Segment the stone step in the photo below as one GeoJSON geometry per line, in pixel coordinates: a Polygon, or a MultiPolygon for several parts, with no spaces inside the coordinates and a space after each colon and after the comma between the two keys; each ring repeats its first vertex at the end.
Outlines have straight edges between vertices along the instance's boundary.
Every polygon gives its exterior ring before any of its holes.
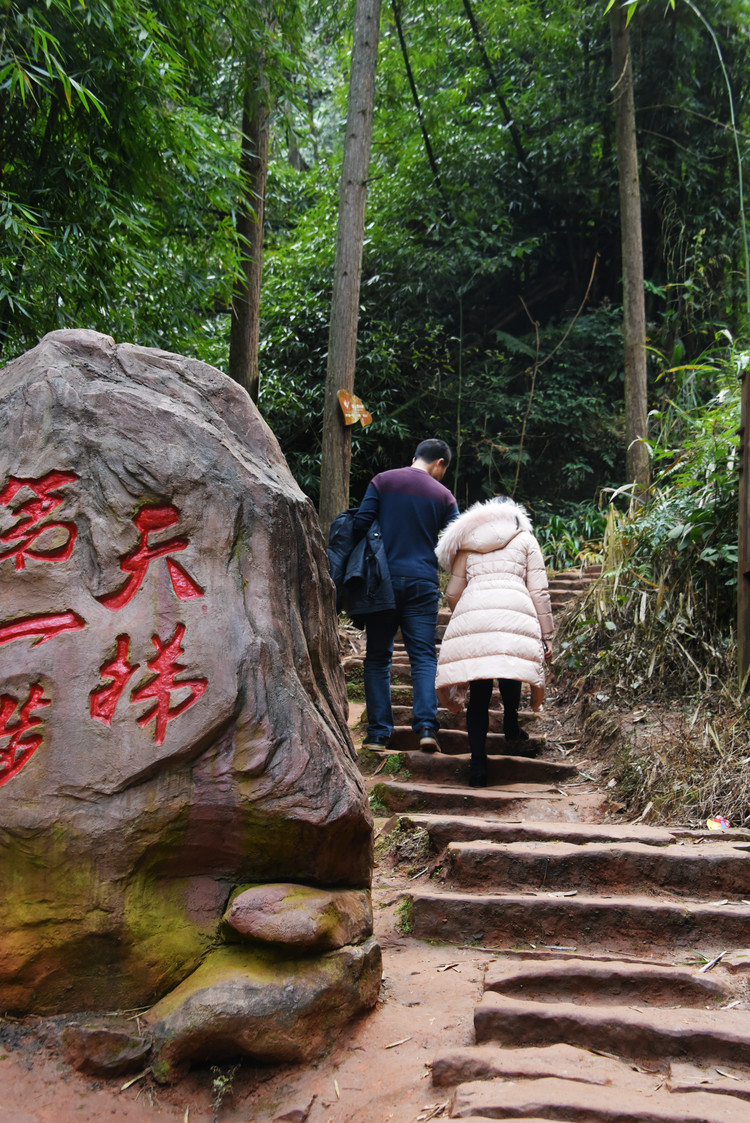
{"type": "MultiPolygon", "coordinates": [[[[529,736],[529,740],[518,740],[508,741],[503,734],[495,733],[488,733],[486,743],[486,751],[488,755],[507,755],[527,757],[536,757],[545,748],[545,739],[539,735],[529,736]]],[[[442,753],[449,755],[468,755],[468,734],[462,729],[444,729],[437,732],[442,753]]],[[[389,740],[389,749],[407,751],[418,748],[419,738],[410,726],[395,726],[389,740]]]]}
{"type": "MultiPolygon", "coordinates": [[[[565,1120],[547,1118],[543,1119],[539,1117],[531,1117],[523,1115],[524,1123],[566,1123],[565,1120]]],[[[487,1123],[488,1116],[477,1116],[472,1115],[468,1116],[462,1116],[464,1123],[487,1123]]],[[[499,1117],[491,1116],[497,1122],[498,1118],[501,1123],[511,1123],[511,1120],[517,1120],[519,1116],[509,1117],[504,1115],[499,1117]]],[[[456,1116],[451,1117],[456,1119],[456,1116]]]]}
{"type": "Polygon", "coordinates": [[[499,1079],[509,1080],[554,1078],[604,1086],[616,1084],[637,1089],[649,1086],[650,1081],[627,1064],[616,1059],[562,1043],[533,1048],[502,1047],[496,1044],[482,1044],[447,1049],[434,1057],[431,1064],[433,1085],[444,1087],[472,1081],[499,1079]]]}
{"type": "Polygon", "coordinates": [[[499,1046],[495,1044],[481,1044],[447,1049],[434,1057],[431,1065],[433,1086],[450,1087],[464,1082],[499,1079],[506,1080],[535,1080],[549,1078],[616,1088],[619,1095],[647,1094],[654,1090],[654,1084],[661,1084],[672,1093],[706,1092],[731,1095],[746,1102],[750,1100],[750,1082],[745,1071],[736,1067],[736,1063],[722,1070],[726,1075],[719,1075],[714,1066],[682,1062],[660,1063],[658,1058],[647,1071],[614,1057],[564,1044],[546,1045],[532,1048],[499,1046]]]}
{"type": "Polygon", "coordinates": [[[713,955],[732,947],[747,947],[750,921],[750,905],[732,904],[722,906],[692,901],[678,901],[636,895],[606,897],[578,894],[572,896],[540,889],[534,894],[467,893],[434,890],[412,894],[413,934],[418,938],[443,940],[456,943],[478,942],[484,946],[511,947],[524,942],[537,948],[562,947],[581,953],[594,949],[641,954],[645,945],[651,951],[658,948],[698,949],[702,954],[713,955]]]}
{"type": "Polygon", "coordinates": [[[602,564],[591,564],[593,565],[581,566],[548,574],[548,583],[550,586],[562,583],[584,579],[590,583],[598,578],[602,574],[602,564]]]}
{"type": "Polygon", "coordinates": [[[587,1005],[640,1004],[659,1007],[670,1006],[714,1007],[733,998],[736,985],[723,973],[708,975],[686,967],[652,963],[571,957],[551,959],[544,958],[502,962],[491,964],[485,976],[484,990],[530,1001],[583,1003],[587,1005]]]}
{"type": "Polygon", "coordinates": [[[514,1083],[498,1080],[475,1082],[459,1085],[449,1106],[450,1118],[484,1120],[537,1119],[550,1123],[555,1120],[577,1123],[747,1123],[747,1105],[734,1097],[701,1092],[690,1094],[675,1094],[658,1087],[659,1081],[654,1077],[649,1091],[636,1092],[625,1100],[612,1088],[551,1078],[514,1083]]]}
{"type": "Polygon", "coordinates": [[[578,582],[575,584],[572,583],[564,587],[550,587],[549,591],[551,606],[554,609],[562,605],[566,605],[575,599],[588,588],[588,583],[582,582],[578,582]]]}
{"type": "Polygon", "coordinates": [[[449,880],[462,890],[490,887],[498,891],[535,889],[605,893],[622,893],[622,886],[627,886],[627,893],[648,893],[666,889],[675,894],[693,898],[706,896],[715,901],[720,898],[738,902],[750,897],[750,865],[747,845],[674,843],[657,849],[639,842],[576,845],[568,842],[502,842],[479,840],[470,842],[450,842],[446,853],[449,880]]]}
{"type": "MultiPolygon", "coordinates": [[[[473,841],[483,839],[507,842],[524,841],[561,841],[575,844],[598,843],[620,844],[629,841],[636,841],[644,845],[666,847],[675,841],[675,835],[670,829],[631,824],[607,824],[531,821],[510,823],[469,816],[445,816],[415,813],[399,821],[427,830],[434,850],[441,851],[452,841],[473,841]]],[[[711,832],[718,841],[719,836],[711,832]]]]}
{"type": "Polygon", "coordinates": [[[670,1064],[669,1087],[672,1092],[683,1093],[691,1093],[699,1091],[731,1095],[750,1103],[750,1081],[747,1070],[729,1069],[717,1071],[715,1067],[678,1061],[670,1064]]]}
{"type": "Polygon", "coordinates": [[[746,1009],[720,1009],[714,1004],[710,1009],[578,1004],[561,1002],[547,1003],[520,1000],[488,991],[473,1011],[477,1043],[492,1042],[527,1047],[563,1042],[584,1049],[594,1049],[635,1061],[648,1060],[650,1064],[664,1064],[672,1058],[716,1065],[742,1063],[750,1049],[750,1012],[746,1009]]]}
{"type": "MultiPolygon", "coordinates": [[[[565,1120],[552,1119],[548,1118],[542,1119],[539,1117],[531,1117],[523,1115],[524,1123],[566,1123],[565,1120]]],[[[486,1123],[488,1116],[461,1116],[465,1123],[486,1123]]],[[[517,1120],[519,1116],[509,1117],[504,1115],[499,1117],[495,1116],[491,1117],[496,1121],[500,1119],[500,1123],[511,1123],[511,1119],[517,1120]]],[[[456,1116],[451,1117],[456,1118],[456,1116]]]]}
{"type": "Polygon", "coordinates": [[[560,817],[571,815],[570,803],[562,793],[558,794],[545,785],[515,785],[500,790],[493,788],[472,788],[459,786],[382,780],[373,785],[372,794],[384,807],[393,812],[416,811],[437,811],[464,814],[469,810],[477,813],[508,816],[531,813],[536,817],[554,820],[556,811],[560,817]]]}
{"type": "Polygon", "coordinates": [[[577,592],[586,590],[591,583],[591,579],[584,577],[579,574],[561,574],[548,581],[548,586],[550,595],[556,592],[567,591],[577,592]]]}
{"type": "MultiPolygon", "coordinates": [[[[466,724],[465,709],[455,714],[441,707],[438,711],[438,720],[441,728],[465,730],[466,724]]],[[[410,726],[413,718],[413,712],[411,704],[393,702],[392,707],[394,723],[398,726],[410,726]]],[[[489,710],[489,733],[502,733],[503,713],[501,708],[489,710]]],[[[538,715],[529,709],[518,711],[519,723],[527,728],[527,732],[533,732],[533,725],[540,720],[538,715]]]]}
{"type": "MultiPolygon", "coordinates": [[[[448,755],[441,753],[427,753],[420,751],[394,751],[387,749],[382,754],[388,762],[385,769],[392,778],[407,773],[418,779],[428,779],[440,784],[451,783],[468,784],[470,764],[470,755],[448,755]]],[[[497,758],[488,758],[487,771],[490,786],[502,786],[521,783],[544,784],[560,784],[577,776],[577,768],[573,765],[556,761],[504,756],[497,758]]]]}

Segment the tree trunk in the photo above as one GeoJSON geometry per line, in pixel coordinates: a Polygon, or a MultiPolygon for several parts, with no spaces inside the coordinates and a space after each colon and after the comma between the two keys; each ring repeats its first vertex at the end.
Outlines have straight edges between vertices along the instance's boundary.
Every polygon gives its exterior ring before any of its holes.
{"type": "Polygon", "coordinates": [[[263,72],[263,60],[259,65],[248,65],[243,101],[240,170],[244,188],[237,215],[236,226],[240,250],[239,275],[234,287],[230,332],[229,375],[248,391],[253,401],[258,402],[259,386],[258,358],[263,241],[264,204],[268,159],[269,133],[269,100],[268,85],[263,72]]]}
{"type": "Polygon", "coordinates": [[[380,0],[357,0],[341,186],[330,323],[323,429],[319,512],[322,529],[326,538],[333,518],[349,505],[349,478],[351,458],[351,430],[345,426],[337,395],[341,388],[353,392],[366,198],[374,104],[374,90],[380,18],[380,0]]]}
{"type": "Polygon", "coordinates": [[[648,436],[648,422],[645,306],[640,193],[629,31],[626,23],[627,11],[621,0],[617,0],[610,12],[610,24],[614,81],[614,96],[620,209],[624,325],[624,380],[626,451],[626,475],[629,482],[634,482],[638,493],[645,491],[649,483],[649,454],[645,441],[648,436]]]}

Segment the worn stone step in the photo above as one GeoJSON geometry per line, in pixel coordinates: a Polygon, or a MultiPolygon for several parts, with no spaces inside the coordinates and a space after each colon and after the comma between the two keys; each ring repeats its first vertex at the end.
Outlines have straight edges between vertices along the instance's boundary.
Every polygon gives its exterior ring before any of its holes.
{"type": "Polygon", "coordinates": [[[493,788],[474,789],[467,787],[384,780],[373,785],[372,793],[382,805],[392,812],[417,811],[454,811],[457,815],[470,811],[494,815],[525,814],[533,810],[534,817],[554,819],[557,813],[561,816],[574,814],[570,803],[563,794],[557,794],[545,785],[522,785],[510,786],[500,790],[493,788]]]}
{"type": "Polygon", "coordinates": [[[479,840],[471,842],[451,842],[447,850],[450,881],[463,889],[492,887],[498,890],[534,889],[616,893],[626,886],[628,893],[652,892],[667,889],[672,893],[693,898],[708,895],[714,900],[723,899],[738,901],[750,897],[750,864],[747,845],[674,843],[658,849],[639,842],[576,845],[569,842],[502,842],[479,840]]]}
{"type": "Polygon", "coordinates": [[[675,835],[670,829],[653,827],[637,824],[601,824],[585,822],[573,823],[554,821],[532,821],[504,822],[469,816],[446,816],[415,813],[401,819],[426,830],[435,849],[440,852],[452,841],[472,841],[483,839],[502,841],[561,841],[575,844],[596,843],[619,844],[630,840],[651,846],[667,846],[675,841],[675,835]]]}
{"type": "Polygon", "coordinates": [[[585,593],[591,582],[584,577],[556,577],[554,581],[550,581],[549,586],[549,593],[550,597],[565,595],[570,596],[574,596],[578,593],[585,593]]]}
{"type": "Polygon", "coordinates": [[[434,890],[412,895],[413,933],[420,938],[440,939],[457,943],[478,942],[486,946],[513,946],[522,941],[535,946],[564,946],[580,953],[594,949],[624,952],[661,949],[668,947],[699,949],[703,954],[715,954],[729,947],[746,947],[750,930],[750,905],[732,904],[724,906],[688,901],[677,902],[647,896],[599,896],[578,894],[571,896],[539,890],[536,894],[465,893],[434,890]]]}
{"type": "MultiPolygon", "coordinates": [[[[530,735],[528,740],[509,741],[501,734],[488,733],[486,749],[488,755],[508,755],[528,757],[537,756],[545,748],[545,740],[542,736],[530,735]]],[[[455,729],[447,729],[437,732],[442,752],[446,754],[465,754],[469,752],[468,743],[468,735],[465,730],[455,729]]],[[[389,748],[396,750],[409,750],[418,748],[419,738],[410,726],[395,726],[389,740],[389,748]]]]}
{"type": "MultiPolygon", "coordinates": [[[[554,1119],[547,1117],[543,1119],[536,1117],[523,1116],[524,1123],[566,1123],[565,1120],[554,1119]]],[[[472,1116],[463,1116],[464,1123],[486,1123],[488,1116],[472,1116]]],[[[503,1116],[491,1116],[495,1120],[499,1119],[501,1123],[511,1123],[511,1119],[518,1120],[518,1116],[513,1117],[503,1116]]]]}
{"type": "Polygon", "coordinates": [[[432,1059],[431,1065],[433,1086],[442,1088],[468,1082],[497,1079],[508,1080],[536,1080],[548,1078],[611,1087],[619,1097],[648,1094],[660,1083],[672,1093],[708,1092],[720,1095],[730,1095],[747,1103],[750,1099],[750,1081],[745,1070],[737,1067],[737,1063],[717,1071],[716,1066],[682,1062],[660,1063],[660,1058],[649,1064],[647,1072],[630,1062],[564,1044],[557,1044],[533,1047],[503,1047],[492,1043],[445,1049],[432,1059]]]}
{"type": "Polygon", "coordinates": [[[735,1066],[718,1069],[714,1066],[679,1061],[671,1063],[668,1085],[672,1092],[686,1092],[707,1091],[720,1094],[729,1094],[750,1103],[750,1079],[747,1068],[740,1070],[735,1066]]]}
{"type": "MultiPolygon", "coordinates": [[[[465,710],[455,713],[443,708],[438,708],[438,719],[441,729],[458,729],[466,732],[466,717],[465,710]]],[[[392,707],[394,722],[395,726],[411,726],[413,717],[412,704],[394,700],[392,707]]],[[[519,709],[518,718],[520,724],[526,727],[528,732],[534,733],[533,725],[540,721],[540,716],[529,709],[519,709]]],[[[489,709],[489,733],[502,733],[503,711],[499,709],[489,709]]]]}
{"type": "Polygon", "coordinates": [[[590,583],[598,578],[602,572],[602,564],[591,564],[593,565],[580,566],[552,573],[548,577],[548,585],[552,587],[561,583],[574,582],[582,579],[590,583]]]}
{"type": "MultiPolygon", "coordinates": [[[[389,760],[386,769],[391,777],[408,772],[413,777],[432,780],[438,783],[458,783],[464,786],[468,784],[471,757],[467,755],[448,755],[441,753],[427,753],[420,751],[393,751],[389,749],[382,754],[389,760]]],[[[544,784],[560,784],[577,776],[576,766],[559,761],[530,759],[523,757],[504,756],[497,758],[488,758],[488,777],[490,786],[497,786],[521,783],[544,784]]]]}
{"type": "Polygon", "coordinates": [[[714,1003],[710,1009],[581,1004],[526,1001],[487,991],[473,1011],[476,1041],[530,1047],[563,1042],[584,1049],[595,1049],[634,1061],[646,1060],[651,1064],[663,1064],[671,1059],[696,1061],[702,1064],[736,1064],[750,1054],[750,1012],[745,1009],[718,1009],[714,1003]]]}
{"type": "Polygon", "coordinates": [[[485,975],[485,990],[530,1001],[584,1003],[589,1005],[644,1004],[651,1006],[716,1006],[734,997],[732,981],[722,973],[710,977],[693,969],[655,964],[613,960],[605,961],[570,957],[566,959],[543,959],[512,961],[492,964],[485,975]]]}
{"type": "Polygon", "coordinates": [[[449,1048],[435,1056],[431,1063],[433,1084],[441,1087],[479,1080],[503,1079],[507,1080],[555,1078],[605,1086],[615,1084],[639,1089],[650,1083],[628,1063],[563,1043],[559,1043],[532,1048],[514,1048],[485,1043],[471,1046],[449,1048]]]}
{"type": "Polygon", "coordinates": [[[575,599],[588,588],[588,583],[580,582],[563,587],[556,588],[551,587],[549,591],[551,606],[553,610],[557,609],[568,604],[575,599]]]}
{"type": "Polygon", "coordinates": [[[658,1080],[654,1078],[651,1090],[635,1091],[627,1098],[617,1094],[617,1089],[563,1080],[547,1079],[514,1083],[498,1080],[472,1082],[458,1086],[449,1107],[450,1119],[517,1119],[564,1120],[568,1123],[747,1123],[747,1106],[740,1099],[708,1093],[675,1094],[658,1087],[658,1080]]]}

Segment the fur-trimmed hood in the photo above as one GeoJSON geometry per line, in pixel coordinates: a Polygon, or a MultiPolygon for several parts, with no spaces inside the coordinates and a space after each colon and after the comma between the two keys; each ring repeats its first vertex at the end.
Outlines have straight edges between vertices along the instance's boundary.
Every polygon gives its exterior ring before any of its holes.
{"type": "Polygon", "coordinates": [[[476,503],[446,527],[439,540],[435,551],[439,564],[443,570],[450,572],[455,557],[460,550],[467,549],[480,553],[484,553],[503,548],[521,532],[533,533],[531,521],[524,507],[510,499],[500,502],[492,499],[476,503]]]}

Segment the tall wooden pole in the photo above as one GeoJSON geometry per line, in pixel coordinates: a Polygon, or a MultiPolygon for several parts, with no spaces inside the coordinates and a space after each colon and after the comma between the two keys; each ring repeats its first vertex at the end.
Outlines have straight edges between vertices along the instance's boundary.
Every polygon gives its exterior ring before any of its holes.
{"type": "Polygon", "coordinates": [[[619,189],[622,260],[624,358],[624,384],[627,482],[636,484],[636,491],[642,494],[649,486],[650,465],[647,445],[648,427],[645,295],[642,241],[641,208],[630,41],[627,19],[628,6],[621,0],[617,0],[610,12],[610,24],[614,86],[613,93],[614,101],[619,189]]]}
{"type": "Polygon", "coordinates": [[[230,328],[229,375],[246,390],[257,404],[259,393],[259,369],[258,356],[260,329],[260,308],[264,229],[264,212],[269,143],[269,90],[264,68],[263,54],[247,63],[243,101],[240,171],[243,183],[243,195],[239,203],[236,220],[240,259],[240,273],[234,287],[230,328]]]}
{"type": "Polygon", "coordinates": [[[743,371],[741,378],[741,415],[740,438],[739,493],[738,544],[738,610],[737,627],[738,675],[740,690],[746,690],[750,663],[750,432],[748,428],[750,421],[750,375],[743,371]]]}
{"type": "Polygon", "coordinates": [[[345,426],[337,395],[340,389],[353,392],[366,199],[370,157],[381,0],[357,0],[356,4],[352,59],[334,271],[323,426],[319,512],[322,530],[326,537],[334,517],[349,505],[349,481],[351,457],[351,430],[345,426]]]}

